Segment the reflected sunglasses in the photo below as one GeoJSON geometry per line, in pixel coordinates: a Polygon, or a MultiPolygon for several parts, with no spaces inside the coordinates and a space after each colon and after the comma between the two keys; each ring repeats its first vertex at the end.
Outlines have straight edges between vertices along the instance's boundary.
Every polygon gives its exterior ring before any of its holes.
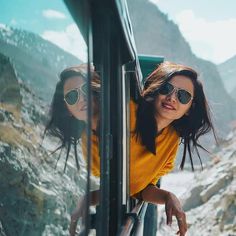
{"type": "Polygon", "coordinates": [[[176,96],[181,104],[188,104],[193,98],[193,97],[190,92],[189,92],[185,90],[180,88],[176,88],[175,86],[170,83],[167,82],[158,89],[158,93],[162,95],[169,95],[175,92],[176,96]]]}
{"type": "Polygon", "coordinates": [[[86,83],[82,84],[79,88],[75,88],[68,91],[64,96],[64,101],[69,105],[74,105],[79,101],[81,94],[82,93],[85,97],[87,94],[87,84],[86,83]]]}

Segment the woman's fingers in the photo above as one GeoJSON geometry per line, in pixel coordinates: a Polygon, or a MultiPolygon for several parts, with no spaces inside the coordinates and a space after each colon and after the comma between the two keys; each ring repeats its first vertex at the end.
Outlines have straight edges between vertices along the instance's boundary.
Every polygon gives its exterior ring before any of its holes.
{"type": "Polygon", "coordinates": [[[185,236],[187,229],[186,215],[185,214],[182,209],[181,205],[178,199],[174,194],[170,193],[169,192],[166,202],[166,204],[165,209],[166,207],[167,223],[169,225],[171,225],[172,221],[172,216],[174,216],[176,217],[179,229],[178,234],[179,232],[180,236],[185,236]]]}
{"type": "Polygon", "coordinates": [[[79,201],[76,208],[72,214],[71,215],[71,220],[69,229],[70,235],[71,236],[75,236],[76,232],[76,231],[78,220],[82,215],[83,214],[83,210],[84,206],[82,205],[82,201],[79,200],[79,201]]]}
{"type": "Polygon", "coordinates": [[[171,226],[172,222],[172,208],[167,207],[166,210],[167,221],[167,225],[171,226]]]}
{"type": "Polygon", "coordinates": [[[69,230],[70,236],[75,236],[77,224],[77,221],[75,220],[71,217],[70,227],[69,230]]]}
{"type": "Polygon", "coordinates": [[[179,230],[180,231],[176,232],[180,234],[180,236],[185,236],[185,235],[187,231],[187,226],[186,217],[184,212],[182,212],[177,215],[176,216],[177,221],[179,229],[179,230]]]}

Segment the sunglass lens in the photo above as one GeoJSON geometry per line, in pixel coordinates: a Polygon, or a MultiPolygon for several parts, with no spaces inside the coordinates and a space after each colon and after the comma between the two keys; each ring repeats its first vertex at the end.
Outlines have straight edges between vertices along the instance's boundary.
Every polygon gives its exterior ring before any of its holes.
{"type": "Polygon", "coordinates": [[[187,104],[191,99],[191,94],[188,92],[184,90],[179,90],[178,93],[178,97],[179,101],[183,104],[187,104]]]}
{"type": "Polygon", "coordinates": [[[174,88],[173,85],[169,84],[171,83],[167,83],[162,86],[161,87],[158,91],[159,91],[159,94],[163,95],[167,95],[171,93],[172,92],[174,88]]]}
{"type": "Polygon", "coordinates": [[[82,90],[83,95],[87,95],[87,89],[88,91],[87,84],[88,83],[84,83],[81,87],[81,92],[82,90]]]}
{"type": "Polygon", "coordinates": [[[66,102],[70,105],[73,105],[77,102],[79,94],[78,95],[78,90],[73,90],[69,91],[65,96],[65,98],[66,102]]]}

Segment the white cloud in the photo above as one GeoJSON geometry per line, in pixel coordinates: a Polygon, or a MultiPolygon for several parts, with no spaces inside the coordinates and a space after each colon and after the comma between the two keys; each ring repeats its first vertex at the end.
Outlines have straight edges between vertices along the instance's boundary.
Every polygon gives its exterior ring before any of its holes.
{"type": "Polygon", "coordinates": [[[51,9],[47,9],[42,11],[42,15],[46,18],[53,19],[65,19],[66,17],[64,13],[51,9]]]}
{"type": "Polygon", "coordinates": [[[44,39],[48,40],[57,45],[66,51],[67,51],[74,55],[78,58],[85,62],[87,61],[87,47],[81,34],[76,24],[69,24],[64,31],[44,31],[42,35],[41,35],[44,39]]]}
{"type": "Polygon", "coordinates": [[[7,29],[7,26],[5,24],[1,23],[0,24],[0,28],[5,29],[7,29]]]}
{"type": "Polygon", "coordinates": [[[196,55],[205,59],[210,60],[216,63],[220,63],[235,55],[236,53],[236,18],[227,19],[227,20],[210,21],[200,17],[197,17],[192,10],[188,9],[179,13],[175,16],[175,20],[179,26],[180,29],[186,39],[190,44],[193,51],[196,55]]]}

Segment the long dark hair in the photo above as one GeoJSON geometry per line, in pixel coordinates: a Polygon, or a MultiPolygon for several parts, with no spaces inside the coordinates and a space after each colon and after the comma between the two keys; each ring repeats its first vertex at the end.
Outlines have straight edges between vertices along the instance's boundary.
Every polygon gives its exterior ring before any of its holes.
{"type": "Polygon", "coordinates": [[[211,120],[209,107],[203,88],[201,81],[199,81],[197,72],[191,68],[186,66],[169,62],[165,62],[161,64],[146,78],[142,95],[138,102],[137,116],[135,132],[136,138],[141,138],[142,145],[145,145],[148,150],[154,154],[156,154],[156,150],[155,139],[157,135],[157,127],[155,117],[154,102],[155,98],[158,94],[158,89],[165,83],[171,80],[174,76],[179,75],[185,76],[192,80],[194,88],[194,97],[188,115],[184,115],[179,119],[172,122],[171,124],[179,135],[184,146],[183,155],[180,167],[183,170],[186,158],[186,153],[188,152],[190,159],[192,170],[194,170],[192,155],[192,151],[195,150],[199,158],[202,167],[201,159],[199,154],[198,147],[207,150],[200,145],[198,141],[201,136],[212,130],[215,138],[216,139],[215,131],[211,120]]]}
{"type": "MultiPolygon", "coordinates": [[[[60,76],[60,80],[58,81],[52,101],[49,116],[50,117],[45,129],[43,137],[45,137],[46,133],[59,139],[61,143],[52,153],[54,153],[60,149],[60,153],[57,162],[60,158],[62,149],[65,148],[66,150],[66,159],[65,163],[64,170],[65,171],[70,151],[73,145],[74,150],[76,165],[79,170],[79,164],[77,150],[77,145],[78,141],[81,137],[86,125],[85,121],[79,120],[70,114],[66,106],[64,99],[64,93],[63,91],[65,82],[69,79],[76,76],[80,77],[86,81],[87,77],[87,64],[82,64],[77,66],[67,68],[61,72],[60,76]]],[[[97,73],[93,69],[91,72],[91,87],[93,98],[95,104],[95,108],[99,106],[100,83],[100,79],[97,73]]]]}

